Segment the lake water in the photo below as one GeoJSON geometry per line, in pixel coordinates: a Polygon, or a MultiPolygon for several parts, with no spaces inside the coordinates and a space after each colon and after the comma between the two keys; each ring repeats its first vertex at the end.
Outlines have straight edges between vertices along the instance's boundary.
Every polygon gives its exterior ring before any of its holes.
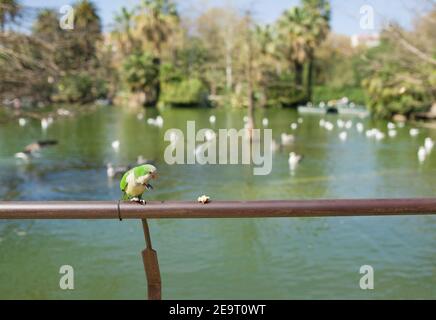
{"type": "MultiPolygon", "coordinates": [[[[420,165],[416,152],[428,135],[436,141],[436,130],[422,129],[417,137],[410,137],[408,125],[398,131],[397,137],[378,141],[368,138],[354,127],[348,131],[348,138],[344,143],[338,136],[343,129],[325,130],[319,126],[320,115],[302,116],[303,122],[295,132],[288,127],[299,117],[295,110],[272,109],[257,112],[256,117],[259,127],[263,117],[268,117],[275,138],[279,139],[282,132],[294,133],[297,138],[293,146],[274,153],[272,171],[269,176],[254,176],[250,166],[232,165],[167,165],[163,160],[164,150],[168,143],[163,140],[165,129],[173,128],[186,129],[186,121],[195,119],[197,127],[224,128],[242,128],[244,112],[240,110],[166,109],[161,112],[164,122],[163,128],[148,125],[146,119],[157,115],[158,110],[148,110],[143,120],[138,120],[135,113],[112,107],[103,107],[94,112],[57,119],[44,133],[38,120],[33,120],[24,128],[15,123],[0,124],[0,200],[113,200],[119,198],[118,180],[107,179],[105,164],[109,162],[124,164],[134,162],[139,154],[155,161],[160,173],[153,192],[146,194],[146,200],[194,200],[205,193],[215,200],[306,199],[335,198],[436,197],[436,150],[420,165]],[[13,155],[26,145],[38,139],[59,139],[59,145],[43,151],[40,157],[28,164],[17,162],[13,155]],[[292,150],[306,157],[292,174],[288,166],[288,155],[292,150]],[[121,146],[118,153],[111,148],[111,141],[120,139],[121,146]],[[208,120],[212,113],[218,119],[213,127],[208,120]]],[[[153,243],[158,253],[163,283],[163,299],[189,299],[250,298],[255,299],[362,298],[436,298],[436,216],[405,216],[401,217],[375,217],[260,219],[150,220],[153,243]],[[374,267],[374,290],[361,290],[359,269],[363,264],[374,267]]],[[[142,299],[146,297],[146,283],[140,252],[145,247],[140,221],[74,221],[0,220],[0,298],[49,299],[142,299]],[[59,288],[59,267],[70,264],[75,270],[75,290],[64,291],[59,288]]],[[[366,129],[376,127],[386,132],[386,121],[362,120],[366,129]]],[[[336,124],[337,115],[325,117],[336,124]]]]}

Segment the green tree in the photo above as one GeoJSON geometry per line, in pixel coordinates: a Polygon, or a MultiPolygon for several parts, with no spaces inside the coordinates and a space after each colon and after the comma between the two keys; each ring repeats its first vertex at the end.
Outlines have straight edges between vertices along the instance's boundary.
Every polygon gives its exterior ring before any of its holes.
{"type": "Polygon", "coordinates": [[[20,15],[21,7],[18,1],[14,0],[0,0],[0,31],[3,33],[5,30],[6,24],[9,22],[13,22],[20,15]]]}
{"type": "Polygon", "coordinates": [[[123,73],[126,84],[131,92],[139,94],[145,94],[145,103],[155,102],[157,98],[150,99],[149,96],[153,94],[153,90],[158,81],[159,73],[155,59],[151,54],[145,52],[143,53],[134,53],[127,57],[123,65],[123,73]]]}
{"type": "MultiPolygon", "coordinates": [[[[174,2],[170,0],[143,0],[136,10],[138,13],[134,16],[135,28],[134,32],[136,38],[144,38],[142,49],[153,54],[153,63],[155,64],[155,68],[159,73],[163,54],[163,49],[170,41],[172,36],[176,33],[176,28],[179,22],[179,17],[174,2]]],[[[158,74],[155,84],[155,97],[157,102],[159,98],[161,89],[161,85],[158,74]]]]}
{"type": "Polygon", "coordinates": [[[62,30],[66,40],[63,44],[65,55],[64,60],[65,68],[79,70],[82,68],[91,67],[95,64],[97,42],[101,40],[101,21],[95,5],[92,1],[84,0],[80,0],[74,6],[74,30],[62,30]]]}
{"type": "Polygon", "coordinates": [[[116,14],[114,19],[115,21],[115,25],[114,29],[112,33],[114,36],[122,52],[122,54],[126,55],[130,54],[138,49],[138,41],[134,38],[132,34],[133,24],[134,10],[130,10],[122,6],[121,12],[116,14]]]}
{"type": "Polygon", "coordinates": [[[306,93],[309,100],[311,99],[312,91],[313,66],[315,55],[315,51],[328,34],[329,29],[330,9],[328,1],[322,0],[302,0],[302,7],[294,7],[285,11],[278,21],[279,39],[280,43],[279,48],[284,56],[288,59],[291,65],[293,65],[295,73],[295,82],[298,89],[303,90],[303,85],[304,66],[307,62],[308,70],[306,93]]]}

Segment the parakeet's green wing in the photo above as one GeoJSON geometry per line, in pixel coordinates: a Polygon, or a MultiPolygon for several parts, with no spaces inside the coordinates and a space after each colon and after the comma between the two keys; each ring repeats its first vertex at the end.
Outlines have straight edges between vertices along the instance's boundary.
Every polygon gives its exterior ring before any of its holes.
{"type": "Polygon", "coordinates": [[[131,172],[131,170],[130,170],[126,172],[123,176],[120,182],[120,188],[122,191],[126,191],[125,190],[127,186],[127,178],[128,176],[131,172]]]}

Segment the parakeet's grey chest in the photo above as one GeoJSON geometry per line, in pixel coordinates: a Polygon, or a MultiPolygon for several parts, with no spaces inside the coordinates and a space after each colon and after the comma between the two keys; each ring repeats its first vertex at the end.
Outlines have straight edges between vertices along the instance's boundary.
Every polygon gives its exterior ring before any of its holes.
{"type": "Polygon", "coordinates": [[[133,172],[128,175],[127,180],[127,187],[125,191],[128,195],[134,196],[138,196],[143,194],[147,188],[147,184],[149,179],[149,175],[141,176],[137,178],[135,178],[135,176],[133,172]]]}

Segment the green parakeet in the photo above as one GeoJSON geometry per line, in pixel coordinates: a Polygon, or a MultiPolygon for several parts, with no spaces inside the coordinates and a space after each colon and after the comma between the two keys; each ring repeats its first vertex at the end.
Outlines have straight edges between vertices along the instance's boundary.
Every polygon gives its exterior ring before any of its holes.
{"type": "Polygon", "coordinates": [[[142,196],[145,191],[154,188],[149,184],[149,180],[157,178],[157,170],[154,166],[149,164],[144,164],[131,169],[124,174],[121,180],[120,184],[120,188],[123,193],[123,200],[128,200],[146,203],[142,200],[142,196]]]}

